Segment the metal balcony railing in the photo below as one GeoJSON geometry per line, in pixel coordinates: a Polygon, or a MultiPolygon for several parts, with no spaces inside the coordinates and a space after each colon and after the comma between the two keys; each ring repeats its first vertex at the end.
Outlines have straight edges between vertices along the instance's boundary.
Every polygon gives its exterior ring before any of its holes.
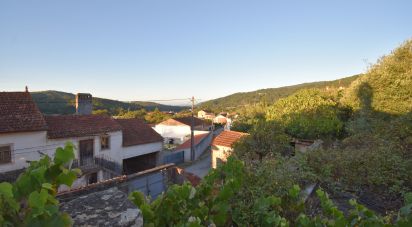
{"type": "Polygon", "coordinates": [[[72,168],[78,168],[84,171],[90,170],[98,168],[102,168],[110,171],[117,174],[121,175],[122,173],[122,166],[116,162],[107,157],[103,156],[93,156],[95,157],[90,157],[79,159],[81,160],[77,159],[73,160],[72,164],[72,168]]]}

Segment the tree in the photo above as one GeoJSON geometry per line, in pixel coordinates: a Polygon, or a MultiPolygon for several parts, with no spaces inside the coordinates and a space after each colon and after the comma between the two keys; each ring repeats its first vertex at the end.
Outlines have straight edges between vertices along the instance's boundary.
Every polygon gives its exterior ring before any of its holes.
{"type": "Polygon", "coordinates": [[[302,90],[286,98],[281,99],[273,105],[267,109],[266,116],[267,120],[273,120],[281,123],[286,129],[287,133],[295,137],[306,139],[311,139],[337,137],[343,133],[344,123],[340,117],[342,116],[340,107],[334,94],[316,89],[309,89],[307,90],[302,90]]]}
{"type": "Polygon", "coordinates": [[[110,116],[110,114],[108,110],[104,109],[100,109],[98,110],[94,110],[93,109],[92,114],[97,115],[101,115],[110,116]]]}
{"type": "Polygon", "coordinates": [[[284,133],[284,129],[281,125],[276,122],[259,121],[250,131],[250,135],[243,138],[235,145],[234,150],[234,154],[246,161],[253,160],[257,156],[258,160],[261,162],[264,157],[269,155],[274,156],[281,154],[288,150],[289,146],[290,138],[287,134],[284,133]]]}
{"type": "Polygon", "coordinates": [[[384,112],[390,114],[405,114],[412,111],[412,40],[408,40],[390,54],[381,58],[376,64],[372,65],[368,71],[362,76],[352,83],[346,92],[342,100],[344,104],[351,106],[356,110],[361,109],[363,100],[359,98],[359,91],[364,90],[364,85],[368,84],[370,90],[373,91],[373,99],[370,104],[375,111],[384,112]]]}
{"type": "Polygon", "coordinates": [[[157,107],[154,111],[150,112],[145,115],[145,120],[149,123],[159,123],[165,120],[166,120],[171,117],[169,114],[161,112],[157,107]]]}
{"type": "Polygon", "coordinates": [[[145,119],[145,117],[147,113],[145,109],[139,109],[141,110],[129,111],[124,111],[120,113],[117,117],[123,119],[133,119],[131,118],[143,119],[141,120],[145,119]]]}

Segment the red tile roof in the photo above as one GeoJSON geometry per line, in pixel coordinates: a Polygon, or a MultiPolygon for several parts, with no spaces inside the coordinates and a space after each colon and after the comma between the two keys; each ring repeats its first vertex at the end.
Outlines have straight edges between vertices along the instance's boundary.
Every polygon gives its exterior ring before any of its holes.
{"type": "Polygon", "coordinates": [[[214,139],[212,143],[212,145],[215,145],[228,147],[232,147],[232,145],[242,137],[247,135],[249,134],[245,133],[234,131],[224,131],[216,137],[214,139]]]}
{"type": "Polygon", "coordinates": [[[194,174],[189,172],[184,172],[185,179],[190,182],[193,187],[195,187],[200,184],[201,180],[201,178],[194,174]]]}
{"type": "Polygon", "coordinates": [[[123,134],[123,146],[129,146],[158,142],[163,142],[163,137],[160,135],[147,124],[142,121],[143,120],[135,119],[116,119],[116,122],[121,125],[123,134]]]}
{"type": "MultiPolygon", "coordinates": [[[[190,126],[192,122],[192,117],[183,117],[179,118],[173,118],[173,119],[186,125],[189,125],[190,126]]],[[[194,117],[193,116],[194,121],[194,125],[196,126],[203,125],[206,123],[204,121],[198,118],[194,117]]]]}
{"type": "Polygon", "coordinates": [[[159,125],[175,126],[179,126],[186,125],[182,123],[173,119],[168,119],[164,121],[159,123],[159,125]]]}
{"type": "Polygon", "coordinates": [[[78,137],[87,136],[116,131],[120,131],[122,128],[116,121],[110,117],[102,115],[63,115],[59,116],[44,116],[48,126],[48,138],[54,139],[61,138],[78,137]]]}
{"type": "MultiPolygon", "coordinates": [[[[195,146],[197,145],[205,138],[210,134],[208,133],[202,133],[204,134],[199,134],[194,136],[194,142],[195,146]]],[[[176,148],[176,150],[180,150],[190,148],[191,146],[191,141],[190,139],[186,141],[182,144],[176,148]]]]}
{"type": "Polygon", "coordinates": [[[47,126],[42,114],[40,112],[32,98],[29,92],[0,92],[0,133],[20,132],[33,131],[39,131],[46,130],[47,126]]]}

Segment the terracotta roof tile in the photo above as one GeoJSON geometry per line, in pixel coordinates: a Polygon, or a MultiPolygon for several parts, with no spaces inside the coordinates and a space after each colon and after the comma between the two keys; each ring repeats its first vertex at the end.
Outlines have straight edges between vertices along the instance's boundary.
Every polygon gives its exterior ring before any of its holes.
{"type": "MultiPolygon", "coordinates": [[[[183,117],[179,118],[173,118],[173,119],[186,125],[189,125],[190,126],[192,121],[192,117],[183,117]]],[[[194,120],[194,124],[195,126],[204,125],[205,123],[204,121],[198,118],[194,117],[193,116],[194,120]]]]}
{"type": "Polygon", "coordinates": [[[215,145],[228,147],[232,147],[232,145],[242,137],[247,135],[249,134],[245,133],[234,131],[224,131],[216,137],[214,139],[212,143],[212,145],[215,145]]]}
{"type": "Polygon", "coordinates": [[[138,119],[116,119],[116,122],[121,125],[123,134],[123,146],[129,146],[158,142],[163,142],[163,137],[150,127],[149,125],[138,119]]]}
{"type": "Polygon", "coordinates": [[[0,92],[0,133],[18,132],[33,131],[39,131],[46,130],[47,126],[42,114],[41,113],[34,102],[29,92],[0,92]]]}
{"type": "Polygon", "coordinates": [[[116,121],[110,117],[102,115],[62,115],[60,116],[45,116],[46,121],[48,126],[48,137],[52,139],[63,138],[76,137],[89,136],[104,133],[116,131],[120,131],[122,128],[116,121]]]}
{"type": "MultiPolygon", "coordinates": [[[[199,134],[194,136],[194,142],[195,146],[197,145],[205,138],[210,134],[208,133],[202,133],[204,134],[199,134]]],[[[176,148],[176,150],[180,150],[190,148],[191,146],[191,141],[190,139],[186,141],[182,144],[176,148]]]]}

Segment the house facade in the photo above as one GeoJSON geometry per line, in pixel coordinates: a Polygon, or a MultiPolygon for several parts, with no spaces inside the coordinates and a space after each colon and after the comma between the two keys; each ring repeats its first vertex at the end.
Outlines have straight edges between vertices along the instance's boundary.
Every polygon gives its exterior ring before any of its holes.
{"type": "Polygon", "coordinates": [[[116,160],[121,160],[123,168],[123,172],[127,174],[141,171],[152,168],[161,164],[160,153],[163,148],[163,137],[154,130],[148,125],[141,120],[137,119],[116,119],[116,121],[122,128],[123,137],[122,138],[122,151],[116,160]]]}
{"type": "Polygon", "coordinates": [[[230,130],[232,123],[232,122],[231,118],[228,117],[223,115],[219,115],[217,116],[213,119],[213,123],[219,124],[223,125],[225,130],[230,130]]]}
{"type": "Polygon", "coordinates": [[[198,111],[198,118],[203,119],[213,120],[215,117],[215,116],[212,112],[203,110],[199,110],[201,111],[198,111]]]}
{"type": "Polygon", "coordinates": [[[77,115],[43,116],[32,99],[29,92],[1,92],[0,97],[0,144],[0,174],[5,177],[9,173],[23,169],[29,165],[29,161],[39,160],[42,154],[46,154],[53,158],[56,148],[64,146],[68,141],[75,145],[75,159],[72,166],[82,169],[83,175],[76,180],[73,187],[78,187],[104,180],[120,174],[129,174],[158,166],[158,154],[163,148],[163,138],[150,127],[138,119],[116,120],[110,117],[101,115],[91,115],[91,94],[80,94],[76,98],[77,115]]]}
{"type": "Polygon", "coordinates": [[[243,137],[249,135],[246,133],[239,132],[233,131],[224,131],[221,133],[213,139],[212,143],[211,158],[211,164],[212,168],[216,168],[223,163],[227,161],[227,159],[231,154],[233,150],[233,144],[243,137]]]}
{"type": "Polygon", "coordinates": [[[117,157],[122,151],[122,129],[113,119],[107,116],[99,115],[63,115],[59,116],[44,116],[48,126],[47,137],[47,144],[50,149],[50,156],[57,147],[63,147],[66,142],[72,142],[76,148],[75,153],[74,167],[78,167],[82,170],[83,176],[76,180],[73,187],[77,187],[101,181],[105,179],[109,179],[114,176],[122,174],[121,163],[117,157]],[[107,167],[103,167],[104,164],[111,163],[107,167]]]}
{"type": "Polygon", "coordinates": [[[198,118],[194,117],[185,117],[181,118],[172,118],[155,125],[154,130],[158,133],[164,138],[164,142],[168,144],[177,144],[179,145],[190,139],[191,131],[191,125],[193,119],[194,126],[194,130],[199,131],[208,131],[212,129],[212,126],[208,124],[204,121],[198,118]]]}

